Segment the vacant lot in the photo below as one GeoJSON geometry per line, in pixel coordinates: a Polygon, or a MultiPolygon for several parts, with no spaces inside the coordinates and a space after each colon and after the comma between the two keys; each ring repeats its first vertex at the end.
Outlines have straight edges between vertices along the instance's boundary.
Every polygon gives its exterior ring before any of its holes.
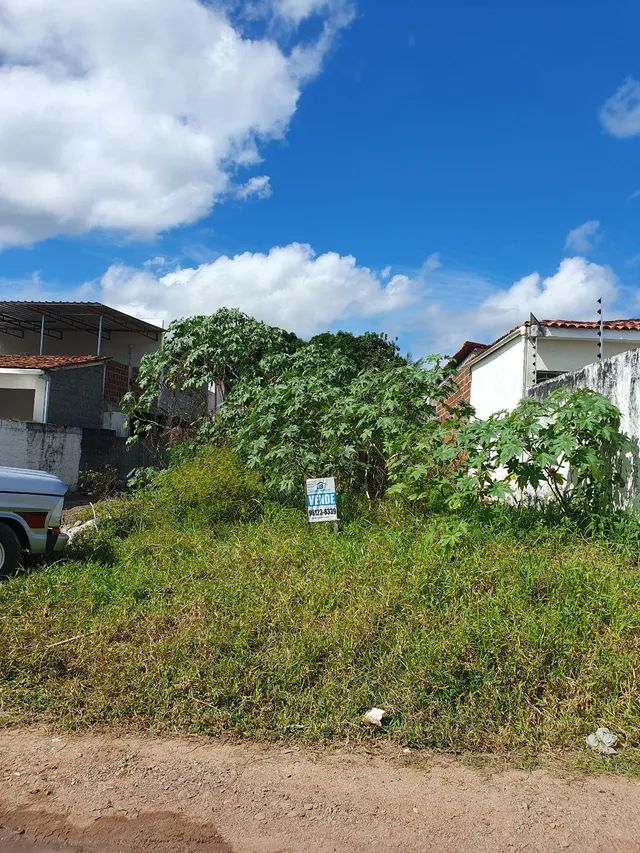
{"type": "MultiPolygon", "coordinates": [[[[370,510],[347,507],[341,532],[305,526],[301,510],[277,507],[262,499],[258,485],[225,454],[213,453],[170,471],[155,490],[102,507],[99,536],[78,546],[76,557],[11,579],[0,587],[0,719],[6,727],[38,722],[76,730],[100,727],[142,731],[241,736],[296,741],[389,739],[398,745],[450,751],[509,751],[526,761],[550,750],[584,754],[584,737],[598,725],[607,725],[620,736],[620,753],[609,765],[622,769],[636,765],[639,726],[637,674],[640,662],[640,577],[633,549],[588,540],[535,519],[491,510],[466,521],[453,516],[417,517],[385,505],[370,510]],[[383,730],[365,731],[359,717],[374,704],[389,714],[383,730]]],[[[595,767],[607,760],[586,758],[595,767]]]]}

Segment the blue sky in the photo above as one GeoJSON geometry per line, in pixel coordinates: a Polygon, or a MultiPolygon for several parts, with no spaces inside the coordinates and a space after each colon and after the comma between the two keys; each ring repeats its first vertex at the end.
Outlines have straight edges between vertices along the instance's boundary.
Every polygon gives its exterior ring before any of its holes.
{"type": "Polygon", "coordinates": [[[4,298],[96,298],[150,318],[165,319],[231,304],[305,335],[328,328],[385,329],[416,355],[435,349],[452,351],[465,337],[488,340],[529,315],[593,318],[597,295],[604,294],[607,315],[638,316],[640,181],[640,83],[637,41],[640,5],[630,2],[458,2],[442,0],[257,0],[204,5],[198,0],[140,0],[133,22],[123,0],[68,9],[52,0],[4,0],[7,22],[0,24],[3,84],[0,90],[0,291],[4,298]]]}

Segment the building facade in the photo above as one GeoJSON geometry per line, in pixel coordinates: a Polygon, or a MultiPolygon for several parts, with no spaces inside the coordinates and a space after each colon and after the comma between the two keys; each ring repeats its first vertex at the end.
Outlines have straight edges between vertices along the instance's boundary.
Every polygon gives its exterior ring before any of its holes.
{"type": "MultiPolygon", "coordinates": [[[[598,324],[594,322],[566,320],[547,320],[538,322],[527,322],[513,329],[489,345],[467,342],[454,358],[459,358],[459,396],[474,407],[477,417],[484,419],[497,412],[512,410],[528,392],[542,382],[582,368],[598,360],[598,324]]],[[[603,359],[640,348],[640,319],[605,321],[602,351],[603,359]]]]}

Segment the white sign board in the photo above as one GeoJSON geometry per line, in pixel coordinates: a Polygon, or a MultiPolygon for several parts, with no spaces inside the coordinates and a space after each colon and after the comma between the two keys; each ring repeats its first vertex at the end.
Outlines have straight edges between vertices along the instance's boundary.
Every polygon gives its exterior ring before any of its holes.
{"type": "Polygon", "coordinates": [[[306,502],[308,519],[310,523],[327,521],[338,522],[335,479],[333,476],[326,478],[306,479],[306,502]]]}

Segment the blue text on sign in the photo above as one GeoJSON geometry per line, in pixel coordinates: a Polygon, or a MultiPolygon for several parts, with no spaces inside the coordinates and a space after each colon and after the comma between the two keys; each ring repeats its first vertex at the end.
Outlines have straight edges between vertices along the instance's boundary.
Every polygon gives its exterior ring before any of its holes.
{"type": "Polygon", "coordinates": [[[336,493],[317,492],[306,496],[307,503],[307,507],[332,506],[336,506],[336,493]]]}

